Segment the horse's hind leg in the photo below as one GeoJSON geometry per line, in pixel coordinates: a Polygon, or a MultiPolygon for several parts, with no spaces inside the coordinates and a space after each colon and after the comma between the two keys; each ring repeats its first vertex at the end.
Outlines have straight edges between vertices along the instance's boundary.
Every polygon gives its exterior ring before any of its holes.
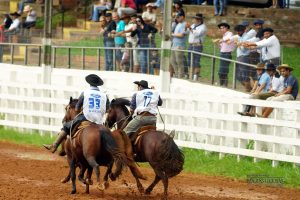
{"type": "Polygon", "coordinates": [[[154,180],[150,185],[147,189],[146,188],[145,194],[150,194],[153,189],[156,185],[161,179],[156,173],[156,175],[154,180]]]}
{"type": "Polygon", "coordinates": [[[140,181],[139,180],[138,175],[137,175],[134,167],[130,167],[131,172],[135,179],[137,184],[137,187],[139,191],[141,194],[144,193],[144,189],[140,181]]]}
{"type": "Polygon", "coordinates": [[[91,179],[92,173],[93,168],[89,167],[88,166],[88,170],[85,182],[86,182],[86,188],[85,193],[88,194],[89,194],[89,185],[92,185],[93,183],[91,179]]]}
{"type": "Polygon", "coordinates": [[[75,194],[76,192],[76,167],[75,160],[72,159],[71,163],[70,161],[70,170],[71,174],[70,172],[72,183],[72,189],[71,194],[75,194]]]}
{"type": "Polygon", "coordinates": [[[89,164],[93,169],[95,173],[97,181],[98,185],[97,183],[97,187],[100,191],[104,191],[104,189],[105,189],[103,185],[100,184],[100,173],[99,166],[94,157],[90,157],[88,158],[87,159],[87,160],[89,164]]]}

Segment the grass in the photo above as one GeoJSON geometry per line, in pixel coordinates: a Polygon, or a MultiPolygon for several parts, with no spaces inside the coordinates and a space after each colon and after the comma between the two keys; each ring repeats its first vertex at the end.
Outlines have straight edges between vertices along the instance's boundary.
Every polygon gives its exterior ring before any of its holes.
{"type": "MultiPolygon", "coordinates": [[[[284,186],[288,187],[299,188],[300,184],[299,180],[300,178],[300,168],[294,168],[291,163],[280,163],[277,167],[273,168],[271,165],[271,161],[265,160],[261,161],[257,163],[254,163],[252,158],[246,157],[242,158],[240,162],[237,163],[236,156],[230,155],[226,155],[223,159],[219,160],[218,153],[213,153],[205,154],[204,150],[199,150],[184,148],[183,150],[185,157],[184,172],[204,174],[215,176],[221,176],[235,178],[241,180],[246,180],[248,175],[265,175],[271,177],[279,177],[284,179],[284,186]]],[[[36,146],[40,146],[45,143],[49,144],[55,139],[46,134],[42,137],[37,133],[25,134],[24,132],[23,134],[13,130],[0,128],[0,141],[8,141],[20,144],[27,144],[36,146]]],[[[142,164],[142,166],[149,166],[146,164],[142,164]]]]}
{"type": "MultiPolygon", "coordinates": [[[[65,27],[74,26],[76,25],[76,19],[77,21],[76,15],[73,14],[75,13],[69,12],[65,12],[64,15],[64,25],[65,27]]],[[[60,27],[62,22],[62,13],[57,13],[52,16],[52,28],[60,27]]],[[[43,17],[39,17],[37,20],[36,24],[36,28],[41,29],[43,29],[44,25],[44,19],[43,17]]]]}

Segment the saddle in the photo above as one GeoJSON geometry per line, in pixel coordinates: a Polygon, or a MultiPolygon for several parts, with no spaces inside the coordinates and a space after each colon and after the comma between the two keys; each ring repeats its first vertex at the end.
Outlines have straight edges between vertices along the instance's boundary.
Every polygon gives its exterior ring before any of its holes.
{"type": "Polygon", "coordinates": [[[140,140],[142,135],[146,133],[148,131],[152,130],[156,130],[156,126],[150,125],[145,125],[147,126],[142,126],[137,132],[133,134],[130,138],[132,142],[132,143],[134,146],[138,144],[140,140]]]}
{"type": "Polygon", "coordinates": [[[81,123],[74,127],[72,132],[71,134],[71,138],[73,139],[77,137],[77,135],[80,135],[83,131],[83,129],[91,125],[93,123],[89,121],[82,121],[81,123]]]}

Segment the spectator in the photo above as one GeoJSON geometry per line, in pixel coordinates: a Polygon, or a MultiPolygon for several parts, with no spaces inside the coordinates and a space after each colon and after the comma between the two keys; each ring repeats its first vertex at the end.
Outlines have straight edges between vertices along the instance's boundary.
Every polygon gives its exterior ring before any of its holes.
{"type": "Polygon", "coordinates": [[[186,24],[184,20],[184,14],[182,13],[178,13],[176,16],[176,21],[178,22],[175,27],[175,28],[172,34],[173,39],[172,40],[172,47],[173,51],[171,53],[171,63],[173,72],[171,72],[171,74],[172,76],[174,71],[175,78],[176,77],[180,78],[183,77],[184,57],[184,52],[177,50],[183,50],[185,49],[186,31],[186,24]]]}
{"type": "Polygon", "coordinates": [[[158,30],[154,27],[144,22],[141,16],[138,16],[137,20],[136,21],[138,26],[136,31],[133,32],[132,35],[138,34],[138,38],[139,40],[138,44],[140,48],[145,48],[145,50],[139,50],[139,60],[141,68],[141,73],[147,73],[148,69],[148,54],[149,50],[146,49],[151,47],[151,42],[152,38],[157,31],[158,30]]]}
{"type": "MultiPolygon", "coordinates": [[[[189,44],[188,50],[197,52],[201,53],[203,51],[203,47],[204,37],[205,37],[207,32],[207,28],[203,21],[204,18],[202,14],[199,13],[195,15],[197,16],[193,16],[193,23],[191,26],[187,25],[187,27],[189,31],[189,36],[188,40],[189,44]]],[[[193,54],[193,60],[190,52],[188,55],[188,66],[192,68],[193,72],[193,80],[197,82],[199,75],[200,77],[200,67],[201,69],[200,61],[201,55],[199,54],[193,54]]]]}
{"type": "Polygon", "coordinates": [[[10,14],[4,14],[4,19],[2,24],[0,25],[3,26],[4,30],[9,28],[10,26],[13,22],[9,15],[10,14]]]}
{"type": "Polygon", "coordinates": [[[177,14],[179,14],[185,17],[185,13],[183,9],[183,6],[181,2],[175,2],[174,5],[174,16],[175,18],[177,14]]]}
{"type": "MultiPolygon", "coordinates": [[[[230,41],[230,39],[233,35],[233,33],[229,31],[230,27],[229,24],[225,23],[220,23],[218,26],[222,34],[222,39],[213,40],[219,44],[220,50],[220,56],[221,58],[232,59],[232,52],[235,48],[235,45],[233,41],[230,41]]],[[[230,62],[228,61],[220,60],[219,70],[218,72],[220,84],[220,86],[224,86],[227,87],[228,85],[228,78],[229,68],[230,62]]]]}
{"type": "Polygon", "coordinates": [[[19,2],[18,7],[18,13],[21,14],[22,14],[22,13],[24,9],[25,3],[35,3],[35,0],[21,0],[21,2],[19,2]]]}
{"type": "Polygon", "coordinates": [[[7,35],[14,34],[15,34],[19,31],[20,25],[20,19],[19,21],[20,14],[16,12],[9,14],[12,16],[13,20],[13,22],[8,29],[3,32],[7,35]]]}
{"type": "Polygon", "coordinates": [[[223,16],[224,14],[225,7],[226,3],[226,0],[214,0],[213,3],[214,1],[215,15],[216,16],[223,16]]]}
{"type": "Polygon", "coordinates": [[[94,4],[92,8],[92,12],[91,17],[92,15],[92,21],[96,21],[95,22],[99,21],[99,12],[101,13],[106,11],[107,10],[111,10],[112,8],[112,2],[109,0],[99,0],[99,3],[98,4],[94,4]]]}
{"type": "MultiPolygon", "coordinates": [[[[244,63],[249,63],[249,58],[250,50],[246,48],[242,45],[241,44],[249,39],[248,34],[246,34],[245,29],[246,29],[245,26],[241,25],[237,25],[236,27],[235,25],[235,31],[236,31],[238,35],[237,36],[233,36],[230,41],[233,41],[237,43],[237,61],[244,63]]],[[[252,67],[241,64],[237,64],[236,71],[236,77],[239,82],[244,86],[247,92],[251,92],[250,77],[251,68],[252,67]]]]}
{"type": "MultiPolygon", "coordinates": [[[[106,26],[104,27],[103,34],[103,39],[104,47],[108,47],[110,48],[115,47],[115,43],[114,40],[113,35],[111,32],[116,30],[116,25],[115,21],[112,20],[112,15],[111,13],[107,13],[105,14],[106,26]]],[[[113,49],[109,49],[105,48],[105,70],[108,71],[112,71],[113,69],[113,49]]]]}
{"type": "Polygon", "coordinates": [[[119,7],[117,11],[119,16],[122,17],[125,15],[131,15],[135,13],[136,13],[136,6],[134,0],[121,0],[121,7],[119,7]]]}
{"type": "Polygon", "coordinates": [[[26,7],[25,5],[24,12],[27,14],[25,22],[23,24],[23,28],[26,29],[30,29],[30,28],[35,26],[36,22],[37,16],[36,12],[33,10],[31,6],[27,5],[26,7]]]}
{"type": "Polygon", "coordinates": [[[256,38],[258,38],[257,41],[262,40],[263,38],[263,27],[264,21],[259,19],[258,19],[253,22],[253,23],[255,27],[257,34],[256,33],[256,38]]]}
{"type": "Polygon", "coordinates": [[[164,7],[164,0],[156,0],[156,1],[153,5],[153,7],[158,8],[160,8],[161,12],[162,13],[163,13],[164,7]]]}
{"type": "Polygon", "coordinates": [[[142,17],[145,23],[150,24],[154,26],[156,23],[156,13],[153,12],[153,4],[149,3],[146,6],[147,9],[144,13],[143,11],[142,17]]]}
{"type": "Polygon", "coordinates": [[[244,21],[240,24],[245,27],[245,33],[246,33],[248,38],[252,38],[256,36],[257,33],[256,30],[250,27],[249,26],[249,22],[248,21],[244,21]]]}
{"type": "MultiPolygon", "coordinates": [[[[267,101],[281,101],[292,100],[296,100],[298,93],[299,88],[297,79],[290,73],[293,71],[293,68],[289,66],[287,64],[283,64],[277,68],[280,72],[281,74],[284,78],[284,90],[278,93],[274,96],[268,98],[267,101]]],[[[274,108],[264,108],[263,110],[262,117],[266,118],[272,113],[273,109],[274,108]]]]}
{"type": "MultiPolygon", "coordinates": [[[[120,20],[118,13],[114,12],[112,15],[114,22],[115,20],[116,26],[116,30],[112,30],[111,33],[114,38],[115,42],[115,47],[119,48],[123,48],[126,41],[125,36],[123,33],[123,32],[125,29],[125,24],[123,20],[120,20]]],[[[118,69],[119,71],[120,63],[120,62],[122,58],[122,54],[121,49],[117,49],[116,52],[115,56],[118,69]]]]}
{"type": "Polygon", "coordinates": [[[132,46],[131,42],[126,42],[125,44],[125,48],[122,50],[123,52],[121,63],[120,66],[121,64],[121,71],[124,72],[126,71],[127,72],[129,71],[130,63],[130,52],[131,50],[127,48],[132,48],[132,46]]]}
{"type": "Polygon", "coordinates": [[[278,38],[272,33],[274,32],[273,29],[269,28],[265,28],[264,30],[263,28],[264,39],[260,41],[256,42],[250,42],[246,43],[246,46],[249,47],[253,47],[262,48],[262,61],[265,63],[272,63],[276,66],[278,66],[280,63],[280,44],[278,38]]]}
{"type": "MultiPolygon", "coordinates": [[[[256,68],[257,76],[257,80],[255,84],[250,93],[249,98],[252,99],[256,99],[259,94],[267,92],[269,90],[271,81],[269,73],[264,70],[264,65],[263,63],[259,63],[256,68]]],[[[252,112],[250,112],[251,108],[253,108],[252,106],[248,105],[246,105],[244,110],[243,112],[239,112],[237,113],[243,116],[255,116],[255,115],[252,110],[252,112]]]]}

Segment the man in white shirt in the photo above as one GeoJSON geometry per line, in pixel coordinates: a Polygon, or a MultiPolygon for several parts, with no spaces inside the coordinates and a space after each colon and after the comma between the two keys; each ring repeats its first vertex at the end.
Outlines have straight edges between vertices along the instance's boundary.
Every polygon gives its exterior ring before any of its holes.
{"type": "Polygon", "coordinates": [[[9,14],[12,16],[13,20],[13,22],[8,29],[9,30],[6,30],[4,31],[6,35],[12,34],[16,34],[19,30],[20,26],[20,19],[19,21],[20,14],[16,12],[9,14]]]}
{"type": "Polygon", "coordinates": [[[30,28],[35,26],[37,17],[36,13],[32,8],[31,6],[27,5],[26,7],[25,5],[24,12],[25,14],[26,12],[27,16],[25,22],[23,24],[23,28],[25,28],[30,29],[30,28]]]}
{"type": "Polygon", "coordinates": [[[98,75],[94,74],[87,75],[84,79],[90,84],[90,88],[82,92],[75,106],[75,111],[80,112],[81,109],[83,112],[75,117],[73,120],[67,122],[63,122],[63,127],[57,138],[52,145],[48,145],[44,144],[43,146],[47,149],[54,153],[62,141],[70,132],[72,127],[76,127],[83,121],[89,121],[98,124],[103,124],[104,115],[109,106],[109,100],[106,94],[101,90],[97,87],[103,85],[103,81],[98,75]]]}
{"type": "Polygon", "coordinates": [[[147,9],[144,13],[143,11],[142,17],[145,22],[146,23],[150,24],[154,26],[156,23],[156,13],[153,12],[154,6],[152,3],[148,3],[146,6],[147,9]]]}
{"type": "MultiPolygon", "coordinates": [[[[204,37],[206,36],[207,32],[207,28],[203,21],[204,18],[202,14],[199,13],[195,15],[197,16],[193,16],[193,24],[191,25],[187,25],[188,33],[189,31],[189,36],[188,40],[189,44],[188,50],[191,51],[200,52],[200,54],[203,50],[203,45],[204,37]]],[[[193,80],[196,81],[200,75],[200,66],[201,68],[200,61],[201,56],[202,55],[193,53],[193,57],[192,58],[192,53],[188,53],[188,67],[192,67],[193,71],[193,80]]]]}
{"type": "Polygon", "coordinates": [[[134,134],[143,126],[150,125],[156,126],[156,122],[157,118],[156,116],[158,112],[157,110],[157,106],[161,106],[162,105],[162,101],[159,94],[157,90],[152,89],[148,87],[148,82],[144,80],[140,80],[142,81],[135,81],[134,83],[138,85],[138,90],[132,97],[130,108],[130,111],[133,116],[133,118],[127,125],[124,129],[124,131],[131,139],[134,138],[134,134]]]}
{"type": "Polygon", "coordinates": [[[276,66],[280,65],[280,43],[278,39],[273,33],[274,32],[273,29],[269,28],[265,28],[264,30],[263,28],[264,39],[260,41],[256,42],[247,42],[246,45],[248,47],[254,47],[261,48],[262,50],[262,61],[265,63],[272,63],[276,66]]]}

